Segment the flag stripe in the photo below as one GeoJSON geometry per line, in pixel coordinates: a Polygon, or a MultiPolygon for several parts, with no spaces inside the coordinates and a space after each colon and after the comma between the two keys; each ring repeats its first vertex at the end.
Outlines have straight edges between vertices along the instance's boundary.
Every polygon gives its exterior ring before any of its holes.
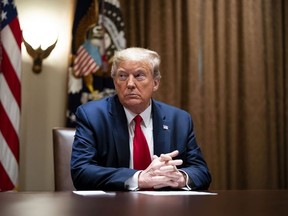
{"type": "Polygon", "coordinates": [[[74,66],[75,69],[81,68],[83,65],[84,63],[85,65],[85,60],[86,62],[88,57],[89,59],[89,56],[87,52],[83,53],[81,55],[77,56],[75,60],[77,60],[76,64],[74,66]]]}
{"type": "MultiPolygon", "coordinates": [[[[9,26],[7,26],[2,30],[1,35],[2,44],[4,49],[7,53],[8,57],[11,62],[11,64],[13,67],[13,69],[17,74],[18,79],[20,79],[21,67],[21,61],[19,61],[19,56],[21,59],[21,48],[18,43],[19,37],[14,37],[13,33],[14,33],[9,26]]],[[[6,67],[2,68],[5,69],[5,68],[6,67]]]]}
{"type": "Polygon", "coordinates": [[[15,156],[17,161],[19,160],[19,139],[16,132],[15,131],[8,116],[7,116],[5,111],[3,107],[1,101],[0,104],[0,120],[1,118],[0,130],[3,136],[11,150],[15,156]]]}
{"type": "Polygon", "coordinates": [[[0,191],[6,191],[8,187],[9,188],[13,188],[14,186],[14,185],[10,179],[10,178],[7,174],[5,169],[4,168],[0,162],[0,178],[1,182],[0,187],[0,191]]]}
{"type": "Polygon", "coordinates": [[[77,61],[75,65],[76,68],[80,68],[84,65],[82,64],[85,64],[85,60],[86,62],[88,57],[89,59],[89,56],[87,52],[82,53],[81,55],[77,56],[75,60],[77,59],[77,61]]]}
{"type": "Polygon", "coordinates": [[[18,163],[14,155],[6,142],[3,137],[1,133],[0,134],[0,148],[1,150],[0,155],[0,159],[3,169],[4,167],[6,171],[6,175],[9,176],[10,181],[15,185],[17,184],[18,174],[18,170],[12,168],[14,167],[18,167],[18,163]]]}
{"type": "Polygon", "coordinates": [[[76,65],[83,66],[84,63],[85,65],[85,60],[88,58],[90,58],[89,54],[83,49],[80,53],[79,51],[79,55],[76,56],[75,60],[77,60],[76,63],[76,65]]]}
{"type": "Polygon", "coordinates": [[[77,52],[76,58],[75,59],[74,64],[77,64],[80,60],[82,55],[83,56],[85,54],[85,50],[82,45],[77,52]]]}
{"type": "Polygon", "coordinates": [[[97,68],[97,65],[91,58],[87,63],[85,67],[84,66],[83,71],[89,74],[90,73],[95,72],[92,70],[97,68]]]}
{"type": "MultiPolygon", "coordinates": [[[[21,50],[22,39],[22,30],[18,27],[20,26],[19,21],[18,19],[13,19],[9,25],[10,26],[10,30],[11,30],[13,34],[12,33],[13,37],[10,39],[14,38],[15,39],[18,46],[18,50],[21,50]],[[21,37],[19,37],[20,35],[21,37]]],[[[21,55],[20,51],[19,54],[20,55],[21,55]]],[[[16,45],[15,48],[16,50],[16,45]]],[[[21,64],[21,61],[20,62],[21,64]]]]}
{"type": "Polygon", "coordinates": [[[75,60],[76,64],[74,64],[74,70],[76,74],[80,74],[82,75],[92,73],[96,71],[99,67],[94,60],[85,49],[84,49],[80,51],[75,60]]]}
{"type": "Polygon", "coordinates": [[[2,63],[2,65],[6,65],[5,66],[2,71],[3,74],[12,93],[14,97],[17,102],[18,106],[21,107],[21,86],[20,81],[16,75],[16,74],[13,68],[9,59],[10,59],[7,55],[5,50],[3,48],[2,52],[3,56],[2,63]]]}
{"type": "Polygon", "coordinates": [[[0,99],[6,114],[9,118],[12,125],[17,134],[19,135],[20,115],[20,109],[8,86],[6,81],[2,74],[0,74],[0,92],[5,92],[5,94],[0,94],[0,99]]]}

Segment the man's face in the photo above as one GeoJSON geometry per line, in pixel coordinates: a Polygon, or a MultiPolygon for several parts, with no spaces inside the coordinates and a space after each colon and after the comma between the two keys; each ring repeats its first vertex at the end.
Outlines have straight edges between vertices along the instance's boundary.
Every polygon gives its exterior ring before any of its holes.
{"type": "Polygon", "coordinates": [[[154,79],[151,70],[150,71],[151,66],[146,62],[129,60],[130,61],[124,61],[120,63],[118,69],[114,78],[114,83],[119,99],[123,106],[124,106],[133,112],[138,114],[144,111],[149,105],[153,92],[157,90],[160,82],[160,80],[154,79]]]}

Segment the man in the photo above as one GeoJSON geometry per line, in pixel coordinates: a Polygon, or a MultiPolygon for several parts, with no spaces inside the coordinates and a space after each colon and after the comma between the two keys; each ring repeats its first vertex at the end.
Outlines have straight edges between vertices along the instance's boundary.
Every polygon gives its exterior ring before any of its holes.
{"type": "Polygon", "coordinates": [[[121,51],[116,52],[113,61],[111,73],[117,94],[97,101],[92,101],[78,107],[76,113],[77,125],[71,160],[71,170],[72,178],[75,188],[79,190],[122,190],[170,189],[207,190],[212,179],[199,147],[196,142],[191,116],[186,112],[177,108],[152,99],[152,95],[159,87],[161,75],[159,70],[160,58],[156,52],[141,48],[128,48],[121,51]],[[139,121],[134,120],[135,115],[139,121]]]}

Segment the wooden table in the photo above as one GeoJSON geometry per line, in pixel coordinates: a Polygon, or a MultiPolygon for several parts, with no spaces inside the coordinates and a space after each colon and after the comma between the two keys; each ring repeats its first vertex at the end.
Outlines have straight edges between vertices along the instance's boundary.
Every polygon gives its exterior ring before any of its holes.
{"type": "Polygon", "coordinates": [[[0,193],[0,216],[6,216],[93,216],[99,215],[108,216],[146,216],[150,215],[165,216],[175,215],[184,216],[203,216],[207,215],[211,216],[215,215],[228,216],[248,216],[252,215],[257,216],[288,216],[288,190],[246,191],[212,191],[218,194],[214,195],[189,196],[185,195],[177,196],[154,196],[134,193],[132,192],[118,192],[114,195],[86,196],[81,196],[77,195],[72,192],[12,192],[0,193]]]}

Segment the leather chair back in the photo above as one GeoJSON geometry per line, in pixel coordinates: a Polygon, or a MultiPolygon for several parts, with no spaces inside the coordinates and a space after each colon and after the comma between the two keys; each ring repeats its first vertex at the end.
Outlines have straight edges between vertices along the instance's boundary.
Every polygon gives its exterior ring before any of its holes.
{"type": "Polygon", "coordinates": [[[71,191],[75,190],[75,189],[72,182],[70,170],[70,162],[73,142],[75,133],[75,129],[71,128],[53,128],[52,133],[53,131],[53,147],[54,165],[55,187],[55,191],[71,191]]]}

